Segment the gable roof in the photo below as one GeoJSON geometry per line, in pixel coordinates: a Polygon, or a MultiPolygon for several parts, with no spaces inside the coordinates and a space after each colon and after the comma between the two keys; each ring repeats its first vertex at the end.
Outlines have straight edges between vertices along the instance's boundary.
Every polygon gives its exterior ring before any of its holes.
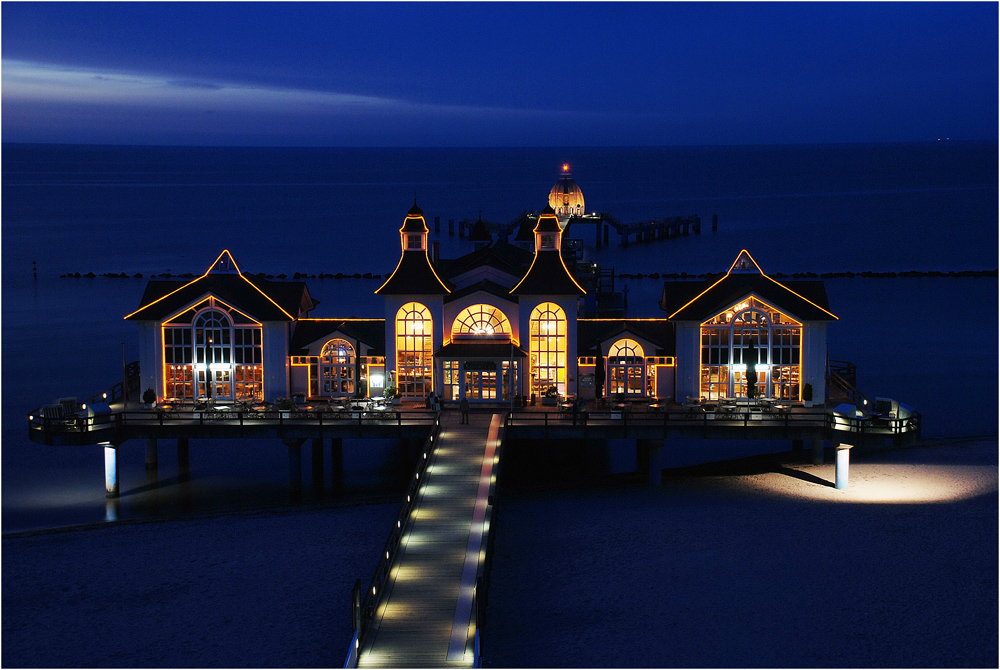
{"type": "Polygon", "coordinates": [[[577,356],[595,355],[600,344],[627,334],[635,335],[657,346],[656,351],[644,352],[648,356],[675,356],[675,335],[673,325],[667,319],[577,319],[577,356]]]}
{"type": "Polygon", "coordinates": [[[484,280],[467,286],[457,290],[444,298],[444,303],[449,303],[472,294],[479,292],[484,292],[508,302],[517,304],[519,300],[517,296],[510,295],[508,288],[489,280],[484,280]]]}
{"type": "Polygon", "coordinates": [[[659,306],[666,311],[670,320],[683,321],[704,321],[716,315],[750,295],[755,295],[775,308],[801,320],[828,321],[839,319],[829,309],[825,286],[821,280],[785,282],[779,282],[765,275],[747,251],[743,250],[724,277],[697,284],[682,281],[666,282],[659,306]]]}
{"type": "Polygon", "coordinates": [[[532,260],[532,253],[502,240],[495,240],[491,244],[454,259],[442,259],[439,266],[443,277],[450,280],[468,272],[484,266],[490,267],[516,278],[521,277],[532,260]]]}
{"type": "Polygon", "coordinates": [[[385,319],[322,319],[304,318],[296,322],[290,345],[290,355],[305,355],[310,345],[320,340],[325,340],[338,331],[349,338],[365,343],[373,349],[372,355],[384,355],[385,349],[385,319]]]}
{"type": "Polygon", "coordinates": [[[207,295],[211,294],[260,321],[293,321],[303,309],[308,310],[315,306],[304,282],[273,282],[257,277],[251,278],[242,274],[228,250],[224,250],[205,274],[192,280],[152,280],[148,282],[138,309],[125,317],[126,320],[162,320],[180,311],[207,295]]]}

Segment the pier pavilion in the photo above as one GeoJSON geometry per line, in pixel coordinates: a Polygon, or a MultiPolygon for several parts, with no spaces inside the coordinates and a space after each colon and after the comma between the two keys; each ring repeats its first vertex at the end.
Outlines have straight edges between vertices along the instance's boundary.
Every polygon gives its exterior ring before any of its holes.
{"type": "Polygon", "coordinates": [[[389,387],[405,400],[424,400],[431,393],[449,403],[466,396],[471,403],[508,402],[515,398],[570,397],[662,400],[762,398],[784,403],[824,403],[827,386],[826,325],[837,317],[830,311],[822,281],[780,282],[768,277],[745,249],[726,273],[715,281],[665,281],[660,305],[666,316],[655,319],[581,319],[581,302],[587,291],[562,258],[562,228],[553,207],[546,207],[534,223],[531,251],[495,239],[454,260],[430,257],[427,225],[421,209],[414,204],[400,229],[400,260],[390,277],[374,292],[383,300],[383,319],[312,318],[316,303],[303,281],[269,281],[243,273],[228,251],[224,251],[202,276],[190,281],[150,280],[138,309],[124,318],[139,325],[141,389],[153,389],[159,402],[208,400],[258,402],[297,397],[310,402],[357,397],[381,398],[389,387]],[[754,394],[748,387],[748,365],[755,371],[754,394]]]}

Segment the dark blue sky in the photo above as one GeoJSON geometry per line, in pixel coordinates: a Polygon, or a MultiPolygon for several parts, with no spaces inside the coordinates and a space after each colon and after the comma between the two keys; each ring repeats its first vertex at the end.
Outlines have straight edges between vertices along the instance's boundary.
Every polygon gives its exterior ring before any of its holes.
{"type": "Polygon", "coordinates": [[[998,3],[357,3],[2,3],[2,117],[4,141],[184,144],[439,146],[545,146],[678,145],[997,139],[998,126],[998,3]]]}

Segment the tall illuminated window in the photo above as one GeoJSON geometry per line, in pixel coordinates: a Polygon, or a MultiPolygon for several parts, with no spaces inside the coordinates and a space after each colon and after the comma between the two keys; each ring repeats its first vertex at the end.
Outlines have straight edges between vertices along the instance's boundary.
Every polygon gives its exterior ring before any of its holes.
{"type": "Polygon", "coordinates": [[[411,302],[400,308],[396,316],[396,362],[397,386],[404,397],[423,398],[432,390],[433,378],[432,344],[433,328],[431,316],[427,307],[419,303],[411,302]]]}
{"type": "Polygon", "coordinates": [[[644,378],[645,370],[643,348],[634,340],[626,338],[614,343],[609,350],[607,374],[608,390],[610,394],[637,395],[642,395],[645,390],[644,378]]]}
{"type": "Polygon", "coordinates": [[[511,330],[509,321],[502,311],[493,306],[485,304],[479,304],[468,307],[460,312],[453,323],[452,336],[458,338],[466,338],[509,339],[511,330]]]}
{"type": "Polygon", "coordinates": [[[567,322],[564,311],[555,303],[542,303],[533,310],[529,319],[532,392],[539,395],[543,394],[551,387],[555,386],[560,394],[565,394],[566,386],[567,322]]]}
{"type": "Polygon", "coordinates": [[[747,370],[752,365],[757,374],[757,396],[793,400],[799,400],[801,396],[801,324],[755,298],[751,297],[704,323],[701,328],[702,352],[700,393],[710,399],[747,396],[747,370]]]}

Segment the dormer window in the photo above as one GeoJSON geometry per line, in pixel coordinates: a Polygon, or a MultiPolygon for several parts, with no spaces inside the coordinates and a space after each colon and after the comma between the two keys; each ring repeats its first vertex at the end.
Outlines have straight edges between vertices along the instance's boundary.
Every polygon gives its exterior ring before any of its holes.
{"type": "Polygon", "coordinates": [[[423,248],[422,245],[421,235],[407,235],[407,250],[419,250],[423,248]]]}
{"type": "Polygon", "coordinates": [[[541,236],[540,247],[542,249],[555,249],[555,235],[547,234],[541,236]]]}

